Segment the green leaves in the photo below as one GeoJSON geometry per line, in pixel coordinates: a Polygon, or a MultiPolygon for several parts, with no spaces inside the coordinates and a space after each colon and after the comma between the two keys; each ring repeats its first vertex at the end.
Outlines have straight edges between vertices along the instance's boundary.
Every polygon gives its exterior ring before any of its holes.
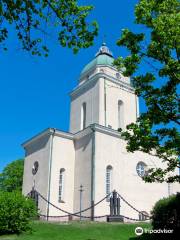
{"type": "Polygon", "coordinates": [[[131,55],[126,57],[124,60],[121,58],[120,57],[114,61],[115,66],[120,70],[124,69],[123,73],[125,76],[129,76],[133,74],[137,69],[139,67],[137,67],[140,62],[141,58],[141,55],[139,54],[140,48],[141,50],[140,43],[144,38],[144,34],[135,34],[128,30],[129,29],[124,29],[122,32],[121,40],[120,38],[117,42],[118,47],[119,46],[125,46],[130,50],[132,54],[131,55]]]}
{"type": "Polygon", "coordinates": [[[122,35],[121,40],[120,38],[117,42],[118,47],[119,46],[123,45],[130,49],[131,49],[132,53],[136,54],[138,53],[140,49],[140,45],[139,44],[144,38],[144,34],[140,33],[142,34],[135,34],[128,30],[129,29],[126,29],[122,30],[122,35]]]}
{"type": "Polygon", "coordinates": [[[14,161],[6,166],[0,175],[0,190],[5,191],[11,192],[12,191],[16,190],[18,191],[22,191],[23,175],[24,164],[24,160],[23,159],[19,159],[19,160],[14,161]]]}
{"type": "Polygon", "coordinates": [[[180,4],[178,0],[140,0],[135,9],[136,24],[142,24],[148,28],[148,32],[140,33],[133,33],[127,29],[123,30],[121,38],[118,40],[117,45],[126,47],[130,53],[125,59],[118,57],[115,61],[115,65],[120,69],[124,68],[124,76],[130,76],[137,95],[142,97],[146,103],[147,111],[138,118],[136,123],[131,124],[127,127],[127,131],[123,132],[122,134],[128,142],[127,150],[131,152],[139,150],[154,156],[160,157],[167,166],[163,169],[150,169],[148,176],[145,177],[145,181],[151,182],[156,181],[160,182],[165,181],[176,181],[180,182],[180,176],[172,173],[177,168],[179,168],[180,144],[180,136],[179,132],[180,118],[180,103],[178,86],[180,82],[180,60],[179,56],[180,50],[180,24],[179,26],[180,18],[179,10],[180,4]],[[139,74],[139,70],[146,73],[139,74]],[[146,66],[146,71],[143,70],[145,64],[146,66]]]}
{"type": "Polygon", "coordinates": [[[175,236],[177,236],[179,232],[180,211],[180,194],[178,193],[175,195],[173,195],[167,198],[160,199],[155,205],[151,213],[152,215],[152,223],[153,229],[171,229],[173,230],[173,234],[171,234],[171,237],[176,238],[175,236]]]}
{"type": "Polygon", "coordinates": [[[0,192],[0,235],[5,234],[9,234],[16,233],[18,234],[24,231],[31,230],[31,228],[29,224],[29,221],[33,218],[37,216],[37,210],[34,201],[23,196],[18,192],[0,192]]]}
{"type": "Polygon", "coordinates": [[[49,31],[55,29],[57,43],[58,43],[63,47],[67,47],[72,48],[73,52],[76,53],[82,48],[87,48],[93,44],[94,37],[98,35],[98,24],[94,21],[88,24],[87,18],[93,8],[92,6],[79,6],[76,0],[45,0],[41,1],[37,0],[21,0],[17,1],[13,0],[2,0],[0,3],[0,21],[1,25],[0,30],[0,44],[4,44],[8,37],[7,32],[10,24],[16,28],[17,36],[22,46],[22,50],[29,51],[33,55],[43,56],[48,56],[49,52],[48,47],[44,48],[44,43],[50,35],[49,31]]]}

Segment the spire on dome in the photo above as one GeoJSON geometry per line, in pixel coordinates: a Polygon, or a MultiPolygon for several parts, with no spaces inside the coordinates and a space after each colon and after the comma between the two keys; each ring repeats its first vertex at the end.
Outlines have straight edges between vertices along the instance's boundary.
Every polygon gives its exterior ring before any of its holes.
{"type": "Polygon", "coordinates": [[[100,55],[105,54],[111,57],[113,57],[113,54],[112,53],[106,45],[106,44],[107,43],[103,42],[99,50],[96,54],[95,57],[96,55],[96,57],[100,55]]]}

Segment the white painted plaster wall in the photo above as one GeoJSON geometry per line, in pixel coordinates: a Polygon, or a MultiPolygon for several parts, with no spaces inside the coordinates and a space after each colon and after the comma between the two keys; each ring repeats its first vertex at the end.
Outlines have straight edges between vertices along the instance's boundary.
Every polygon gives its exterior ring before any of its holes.
{"type": "MultiPolygon", "coordinates": [[[[49,143],[50,143],[49,139],[49,135],[47,135],[33,142],[27,146],[26,145],[25,152],[24,175],[23,176],[23,194],[26,195],[31,191],[34,184],[33,182],[35,181],[35,189],[41,193],[45,198],[47,198],[48,192],[48,186],[49,166],[49,143]],[[32,168],[35,161],[39,161],[39,168],[35,176],[32,173],[32,168]]],[[[47,211],[47,205],[43,200],[39,198],[39,208],[42,214],[46,215],[47,211]]]]}
{"type": "Polygon", "coordinates": [[[86,127],[91,124],[96,123],[106,126],[110,125],[112,128],[117,130],[119,126],[118,121],[118,102],[120,99],[123,103],[123,117],[124,127],[131,122],[135,122],[137,117],[139,113],[139,106],[136,95],[132,91],[127,89],[130,87],[130,79],[121,75],[119,79],[116,77],[117,71],[110,67],[100,66],[102,67],[97,67],[95,72],[99,73],[97,72],[103,71],[104,77],[98,76],[97,74],[98,78],[93,84],[89,84],[89,87],[87,87],[87,82],[92,82],[92,79],[88,79],[82,83],[80,88],[76,94],[71,97],[71,102],[70,125],[70,132],[75,133],[81,130],[81,107],[84,102],[87,104],[86,127]],[[121,82],[125,83],[126,87],[122,86],[121,82]]]}
{"type": "Polygon", "coordinates": [[[70,122],[70,131],[71,133],[75,133],[81,130],[81,108],[83,103],[85,102],[86,104],[86,127],[93,123],[98,123],[99,121],[99,104],[98,106],[99,100],[99,84],[100,83],[96,82],[95,83],[86,89],[83,89],[81,93],[78,96],[71,98],[71,103],[70,122]]]}
{"type": "MultiPolygon", "coordinates": [[[[73,203],[74,187],[73,189],[74,183],[74,173],[75,155],[74,144],[73,140],[65,138],[58,136],[55,135],[53,139],[53,143],[52,162],[51,174],[50,195],[50,202],[63,209],[70,212],[73,212],[73,203]],[[65,169],[64,190],[64,197],[63,202],[59,202],[58,198],[59,194],[59,175],[61,167],[65,169]]],[[[50,206],[49,215],[52,216],[56,216],[65,215],[64,213],[60,211],[55,209],[54,207],[50,206]]]]}
{"type": "MultiPolygon", "coordinates": [[[[123,103],[123,111],[124,113],[122,117],[123,119],[124,124],[123,125],[124,127],[129,124],[136,121],[137,113],[137,109],[136,105],[137,103],[135,94],[125,89],[121,89],[120,85],[112,82],[108,80],[105,80],[106,96],[106,126],[110,125],[113,129],[117,130],[118,128],[118,102],[120,99],[123,103]]],[[[103,116],[103,111],[101,113],[103,116]]]]}
{"type": "MultiPolygon", "coordinates": [[[[131,204],[139,210],[142,211],[150,212],[155,202],[161,198],[168,196],[168,187],[167,183],[145,183],[138,175],[136,171],[136,166],[139,161],[142,161],[148,165],[148,167],[165,167],[158,158],[153,157],[141,152],[127,153],[125,146],[125,141],[119,138],[111,136],[96,131],[96,139],[95,162],[95,202],[99,201],[106,193],[106,166],[111,165],[113,168],[113,189],[115,189],[131,204]]],[[[121,214],[134,218],[138,218],[138,213],[137,213],[126,205],[124,202],[121,202],[121,214]]],[[[95,215],[103,215],[109,213],[109,202],[104,202],[95,209],[95,215]]],[[[180,190],[179,184],[173,184],[171,187],[171,193],[175,193],[180,190]]]]}
{"type": "MultiPolygon", "coordinates": [[[[80,207],[80,193],[79,191],[81,183],[83,186],[83,190],[82,209],[84,209],[90,206],[91,204],[91,169],[92,149],[92,135],[91,131],[87,133],[88,134],[82,136],[75,140],[75,170],[74,174],[75,178],[74,183],[74,212],[75,212],[79,211],[80,207]]],[[[90,216],[90,211],[86,211],[83,215],[88,216],[90,216]]]]}

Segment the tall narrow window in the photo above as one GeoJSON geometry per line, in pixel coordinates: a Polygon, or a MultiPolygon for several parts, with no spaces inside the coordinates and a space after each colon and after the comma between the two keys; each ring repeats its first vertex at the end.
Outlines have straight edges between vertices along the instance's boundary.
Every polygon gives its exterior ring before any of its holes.
{"type": "MultiPolygon", "coordinates": [[[[107,196],[110,192],[111,194],[112,188],[112,166],[108,165],[106,169],[106,194],[107,196]]],[[[107,201],[109,201],[109,197],[108,196],[107,201]]]]}
{"type": "Polygon", "coordinates": [[[59,202],[65,201],[64,200],[64,185],[65,173],[65,169],[63,168],[60,169],[59,178],[59,202]]]}
{"type": "Polygon", "coordinates": [[[124,105],[122,101],[120,99],[118,102],[118,128],[119,128],[123,129],[124,125],[124,105]]]}
{"type": "Polygon", "coordinates": [[[81,130],[83,130],[86,126],[86,104],[85,101],[82,105],[81,110],[81,130]]]}

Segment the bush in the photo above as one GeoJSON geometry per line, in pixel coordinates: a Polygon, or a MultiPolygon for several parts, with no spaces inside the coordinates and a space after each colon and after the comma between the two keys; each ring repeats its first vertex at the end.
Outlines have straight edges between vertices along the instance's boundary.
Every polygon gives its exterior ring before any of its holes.
{"type": "Polygon", "coordinates": [[[178,231],[180,228],[180,193],[175,194],[177,195],[173,195],[167,198],[164,198],[158,201],[155,205],[152,211],[152,223],[153,229],[172,229],[174,233],[178,231]]]}
{"type": "Polygon", "coordinates": [[[14,233],[18,233],[18,234],[24,231],[31,230],[29,223],[31,219],[37,215],[37,210],[34,201],[25,197],[19,192],[0,192],[0,234],[14,233]]]}

